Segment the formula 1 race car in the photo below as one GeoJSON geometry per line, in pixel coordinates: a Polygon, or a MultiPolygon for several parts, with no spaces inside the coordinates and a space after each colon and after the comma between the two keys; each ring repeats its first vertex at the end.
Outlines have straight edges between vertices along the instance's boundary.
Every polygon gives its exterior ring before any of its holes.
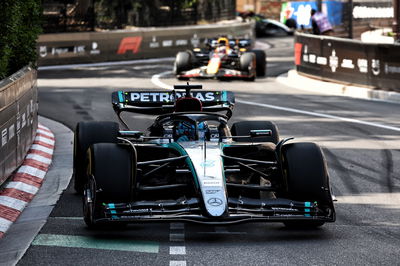
{"type": "Polygon", "coordinates": [[[125,129],[120,130],[117,122],[80,122],[76,126],[74,148],[74,179],[77,192],[83,193],[84,220],[90,228],[106,223],[179,221],[209,224],[229,224],[243,222],[283,222],[286,226],[315,227],[335,220],[335,213],[324,156],[317,144],[306,142],[291,142],[292,138],[280,140],[277,126],[271,121],[240,121],[228,126],[235,102],[233,93],[228,91],[202,91],[200,85],[179,85],[172,91],[118,91],[112,93],[112,105],[125,129]],[[129,129],[122,117],[122,112],[131,112],[157,115],[147,134],[129,129]]]}
{"type": "Polygon", "coordinates": [[[181,80],[186,80],[190,78],[204,78],[231,79],[236,78],[250,81],[254,81],[257,76],[265,76],[266,72],[266,53],[262,50],[251,50],[251,40],[247,39],[230,39],[222,37],[217,39],[209,39],[206,48],[195,48],[191,50],[180,52],[176,55],[174,66],[174,72],[177,78],[181,80]]]}

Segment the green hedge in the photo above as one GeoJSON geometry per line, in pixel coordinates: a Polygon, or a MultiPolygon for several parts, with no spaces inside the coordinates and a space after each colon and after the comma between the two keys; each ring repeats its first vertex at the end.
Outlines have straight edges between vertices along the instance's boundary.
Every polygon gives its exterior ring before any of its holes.
{"type": "Polygon", "coordinates": [[[42,14],[41,0],[3,0],[0,9],[0,80],[10,75],[25,66],[31,63],[35,64],[36,60],[36,42],[38,34],[41,32],[41,12],[42,14]]]}

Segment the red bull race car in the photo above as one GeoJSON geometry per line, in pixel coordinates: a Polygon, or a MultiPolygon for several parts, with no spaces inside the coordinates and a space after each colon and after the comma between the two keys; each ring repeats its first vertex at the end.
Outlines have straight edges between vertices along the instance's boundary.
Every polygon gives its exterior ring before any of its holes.
{"type": "Polygon", "coordinates": [[[233,93],[228,91],[203,91],[198,85],[179,85],[173,91],[147,90],[122,91],[112,92],[112,105],[124,128],[120,129],[117,122],[81,122],[76,125],[74,147],[74,175],[75,189],[83,195],[83,215],[87,226],[94,227],[106,223],[181,221],[208,224],[229,224],[245,222],[283,222],[286,226],[305,227],[316,227],[335,220],[335,211],[332,198],[327,167],[323,153],[317,144],[309,142],[293,142],[291,138],[281,140],[276,125],[270,121],[241,121],[229,125],[228,120],[232,117],[235,100],[233,93]],[[129,112],[158,115],[146,133],[130,129],[121,116],[122,112],[129,112]]]}
{"type": "Polygon", "coordinates": [[[191,50],[180,52],[176,55],[174,66],[174,72],[177,78],[181,80],[187,80],[191,78],[206,78],[229,79],[233,78],[251,81],[255,80],[256,76],[260,77],[266,75],[266,53],[262,50],[251,49],[251,39],[230,39],[222,37],[217,39],[208,39],[206,48],[195,48],[191,50]]]}

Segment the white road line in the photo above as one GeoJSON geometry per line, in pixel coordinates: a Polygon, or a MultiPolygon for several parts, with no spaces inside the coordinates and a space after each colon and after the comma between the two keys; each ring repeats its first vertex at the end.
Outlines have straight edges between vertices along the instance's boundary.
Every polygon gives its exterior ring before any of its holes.
{"type": "Polygon", "coordinates": [[[16,210],[21,211],[24,209],[27,204],[27,202],[20,200],[7,196],[0,196],[0,204],[16,210]]]}
{"type": "Polygon", "coordinates": [[[185,266],[187,265],[186,261],[170,261],[170,264],[168,265],[173,266],[185,266]]]}
{"type": "Polygon", "coordinates": [[[23,165],[18,169],[17,173],[25,173],[39,178],[42,179],[45,177],[46,173],[46,172],[39,169],[38,168],[27,165],[23,165]]]}
{"type": "Polygon", "coordinates": [[[353,123],[371,126],[374,127],[386,129],[396,131],[400,131],[400,128],[395,127],[391,126],[388,126],[376,123],[364,121],[359,120],[350,118],[336,116],[332,115],[313,112],[300,110],[298,109],[284,107],[272,105],[253,102],[241,100],[236,100],[236,102],[249,105],[262,107],[279,110],[295,113],[302,114],[310,116],[321,117],[326,118],[343,121],[353,123]]]}
{"type": "MultiPolygon", "coordinates": [[[[327,118],[341,121],[359,124],[380,128],[385,129],[396,131],[400,132],[400,128],[381,124],[354,119],[350,118],[342,117],[326,114],[301,110],[297,109],[278,106],[247,101],[236,99],[237,104],[238,103],[267,108],[279,110],[311,116],[327,118]]],[[[164,76],[170,72],[163,72],[153,76],[151,80],[154,84],[162,88],[172,88],[172,87],[160,81],[160,77],[164,76]]]]}
{"type": "Polygon", "coordinates": [[[97,63],[79,64],[63,65],[49,66],[42,66],[38,68],[39,72],[41,70],[57,70],[70,69],[82,67],[101,67],[112,66],[127,65],[143,63],[153,63],[166,62],[170,61],[174,59],[173,57],[167,57],[163,58],[148,59],[138,60],[121,61],[111,62],[103,62],[97,63]]]}
{"type": "Polygon", "coordinates": [[[170,246],[170,255],[186,255],[186,251],[185,246],[170,246]]]}
{"type": "Polygon", "coordinates": [[[170,241],[173,242],[183,242],[184,240],[184,233],[170,233],[170,241]]]}
{"type": "Polygon", "coordinates": [[[183,230],[185,225],[184,223],[170,223],[170,229],[173,230],[183,230]]]}
{"type": "Polygon", "coordinates": [[[6,186],[6,188],[15,189],[28,193],[32,194],[36,194],[38,190],[38,188],[34,186],[29,185],[21,182],[9,182],[6,186]]]}
{"type": "Polygon", "coordinates": [[[152,76],[151,81],[154,84],[159,87],[170,90],[173,90],[173,86],[168,85],[160,81],[160,77],[167,75],[172,73],[172,71],[166,71],[152,76]]]}

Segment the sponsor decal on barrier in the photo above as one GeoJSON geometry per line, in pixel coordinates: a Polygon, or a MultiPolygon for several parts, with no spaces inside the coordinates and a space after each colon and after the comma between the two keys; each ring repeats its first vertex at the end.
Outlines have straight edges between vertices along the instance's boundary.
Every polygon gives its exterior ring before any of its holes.
{"type": "Polygon", "coordinates": [[[1,133],[1,145],[2,147],[6,145],[8,140],[8,139],[7,135],[8,137],[7,129],[4,129],[1,133]]]}
{"type": "Polygon", "coordinates": [[[353,63],[353,60],[349,59],[343,59],[341,65],[342,68],[354,69],[355,67],[353,63]]]}
{"type": "Polygon", "coordinates": [[[332,53],[330,57],[329,58],[329,65],[332,71],[332,72],[336,72],[337,67],[338,69],[339,63],[339,59],[336,55],[336,51],[334,50],[332,50],[332,53]]]}
{"type": "Polygon", "coordinates": [[[390,64],[385,63],[385,73],[388,74],[400,74],[400,66],[388,65],[390,64]]]}
{"type": "Polygon", "coordinates": [[[368,60],[366,59],[357,59],[357,65],[359,69],[359,72],[362,73],[368,73],[368,60]]]}
{"type": "MultiPolygon", "coordinates": [[[[301,43],[295,43],[295,65],[300,65],[301,63],[301,56],[303,44],[301,43]]],[[[305,47],[305,54],[306,52],[306,45],[305,47]]]]}
{"type": "Polygon", "coordinates": [[[149,47],[152,48],[159,48],[160,45],[158,41],[157,43],[157,39],[155,35],[154,37],[153,35],[152,40],[149,44],[149,47]]]}
{"type": "Polygon", "coordinates": [[[372,73],[377,76],[378,75],[380,74],[380,60],[376,59],[372,59],[371,64],[372,69],[372,73]]]}
{"type": "Polygon", "coordinates": [[[393,8],[394,7],[377,7],[359,6],[355,6],[352,13],[354,19],[359,19],[380,18],[393,18],[394,13],[393,8]]]}
{"type": "Polygon", "coordinates": [[[121,40],[119,46],[117,53],[118,55],[124,54],[129,51],[130,51],[134,54],[138,53],[141,45],[142,39],[142,37],[141,36],[137,36],[135,37],[126,37],[121,40]]]}
{"type": "Polygon", "coordinates": [[[171,47],[173,43],[173,41],[171,40],[166,40],[162,41],[162,46],[165,47],[171,47]]]}
{"type": "Polygon", "coordinates": [[[47,56],[47,46],[39,46],[39,54],[41,58],[42,56],[42,58],[47,56]]]}
{"type": "Polygon", "coordinates": [[[95,55],[100,54],[100,50],[98,49],[98,45],[99,46],[97,42],[92,42],[90,53],[91,55],[95,55]]]}

